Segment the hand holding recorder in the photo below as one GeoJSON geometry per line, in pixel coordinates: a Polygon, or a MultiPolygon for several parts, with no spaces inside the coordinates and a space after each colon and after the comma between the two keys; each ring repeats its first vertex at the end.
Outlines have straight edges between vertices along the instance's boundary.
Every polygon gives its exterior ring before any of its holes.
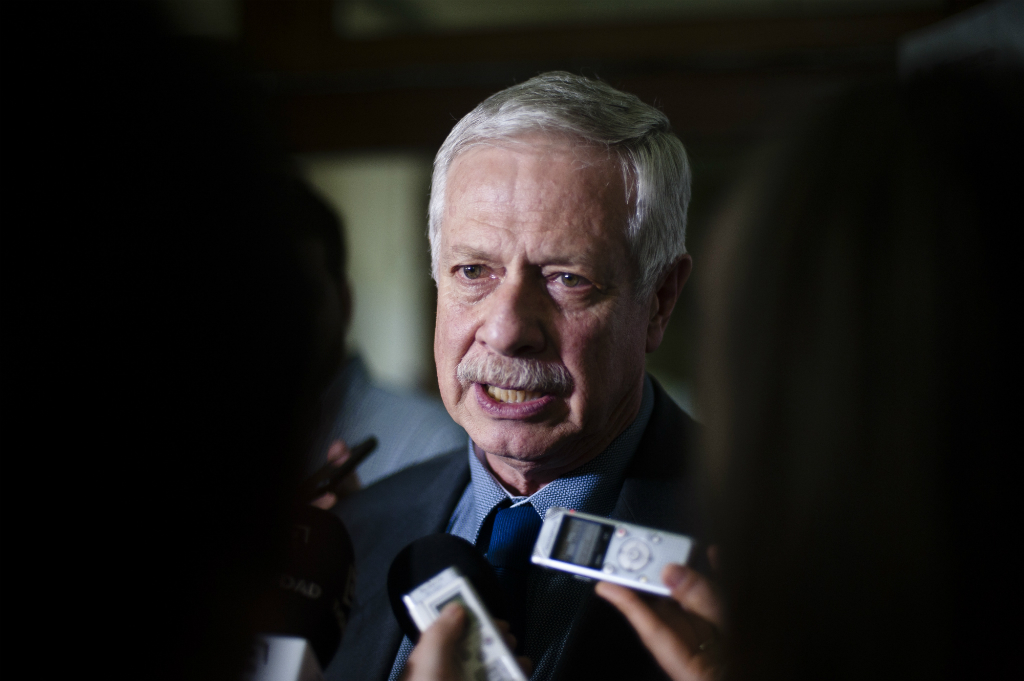
{"type": "Polygon", "coordinates": [[[400,627],[416,645],[408,661],[409,678],[423,681],[453,678],[478,679],[485,678],[489,681],[527,681],[530,665],[528,659],[514,657],[516,642],[508,633],[508,624],[500,620],[509,607],[492,566],[476,548],[466,540],[447,534],[434,534],[415,540],[396,556],[389,570],[387,582],[389,599],[400,627]]]}
{"type": "Polygon", "coordinates": [[[717,678],[721,667],[721,650],[722,610],[720,602],[709,580],[696,571],[682,565],[668,564],[662,569],[661,580],[670,591],[671,598],[644,599],[634,591],[609,582],[600,582],[596,588],[596,593],[614,605],[629,621],[664,671],[675,681],[701,681],[717,678]]]}
{"type": "MultiPolygon", "coordinates": [[[[467,624],[471,622],[471,618],[463,607],[457,603],[448,603],[438,617],[422,634],[419,641],[408,658],[401,681],[466,681],[463,658],[467,624]]],[[[510,651],[516,648],[516,640],[508,631],[508,624],[502,620],[494,620],[497,629],[501,631],[505,644],[510,651]]],[[[516,661],[525,677],[529,678],[532,668],[531,662],[525,657],[517,657],[516,661]]]]}
{"type": "Polygon", "coordinates": [[[676,681],[694,681],[714,678],[720,665],[718,653],[722,620],[720,604],[709,580],[698,572],[685,566],[694,550],[694,542],[690,537],[553,506],[548,510],[531,559],[533,563],[600,581],[595,591],[621,611],[666,673],[676,681]],[[636,590],[670,598],[641,597],[636,590]]]}
{"type": "Polygon", "coordinates": [[[432,625],[424,631],[418,643],[408,658],[401,681],[463,681],[460,640],[465,632],[466,616],[464,609],[457,604],[453,603],[445,607],[432,625]]]}

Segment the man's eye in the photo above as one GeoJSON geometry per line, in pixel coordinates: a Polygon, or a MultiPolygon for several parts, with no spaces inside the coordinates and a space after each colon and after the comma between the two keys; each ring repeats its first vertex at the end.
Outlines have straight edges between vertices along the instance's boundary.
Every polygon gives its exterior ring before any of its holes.
{"type": "Polygon", "coordinates": [[[569,273],[561,273],[558,278],[564,286],[571,288],[578,286],[583,280],[581,276],[569,273]]]}
{"type": "Polygon", "coordinates": [[[461,267],[461,269],[465,277],[472,280],[481,277],[483,273],[483,267],[480,265],[469,265],[461,267]]]}

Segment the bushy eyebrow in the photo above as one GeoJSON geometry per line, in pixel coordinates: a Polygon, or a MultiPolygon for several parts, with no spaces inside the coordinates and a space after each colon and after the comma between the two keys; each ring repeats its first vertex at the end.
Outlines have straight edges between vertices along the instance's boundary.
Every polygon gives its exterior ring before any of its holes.
{"type": "Polygon", "coordinates": [[[463,260],[488,262],[494,259],[492,255],[481,249],[465,246],[453,247],[449,252],[449,258],[456,261],[463,261],[463,260]]]}
{"type": "MultiPolygon", "coordinates": [[[[448,254],[448,259],[453,262],[460,262],[465,264],[482,263],[492,263],[497,259],[493,254],[483,249],[466,245],[451,248],[448,254]]],[[[576,268],[581,266],[586,269],[595,270],[603,269],[584,254],[578,253],[566,257],[556,256],[537,266],[545,268],[555,268],[559,267],[576,268]]]]}

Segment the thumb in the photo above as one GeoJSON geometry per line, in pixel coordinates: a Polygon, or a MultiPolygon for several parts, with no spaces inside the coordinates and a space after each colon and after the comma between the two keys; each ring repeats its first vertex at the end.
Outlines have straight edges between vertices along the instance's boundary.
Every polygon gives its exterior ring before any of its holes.
{"type": "Polygon", "coordinates": [[[459,659],[459,643],[466,624],[466,616],[462,607],[453,603],[445,607],[436,621],[422,633],[419,641],[411,653],[406,666],[405,681],[461,681],[461,665],[459,659]]]}

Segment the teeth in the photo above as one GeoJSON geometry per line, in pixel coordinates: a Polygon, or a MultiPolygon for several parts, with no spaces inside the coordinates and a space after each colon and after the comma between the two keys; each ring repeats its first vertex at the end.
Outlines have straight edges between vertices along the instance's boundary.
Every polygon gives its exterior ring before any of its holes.
{"type": "Polygon", "coordinates": [[[543,393],[522,390],[504,389],[489,385],[486,389],[488,394],[497,401],[505,403],[519,403],[533,400],[541,398],[543,393]]]}

